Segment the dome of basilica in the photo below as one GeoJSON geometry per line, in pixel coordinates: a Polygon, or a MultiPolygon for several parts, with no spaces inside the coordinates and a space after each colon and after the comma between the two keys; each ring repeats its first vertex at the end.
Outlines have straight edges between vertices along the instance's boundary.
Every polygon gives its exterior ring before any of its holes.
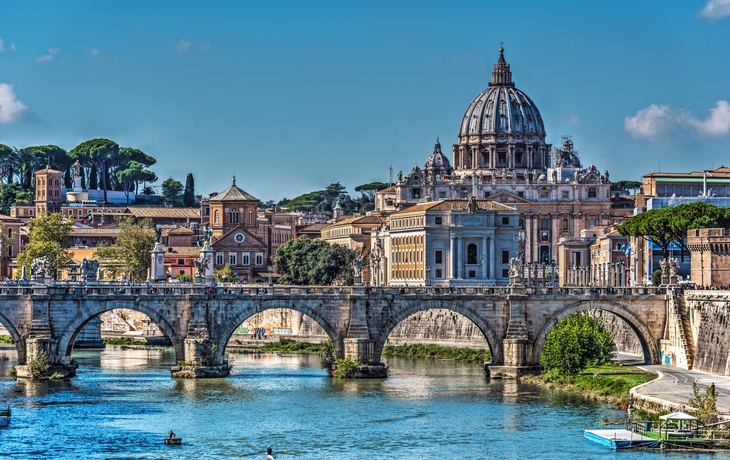
{"type": "Polygon", "coordinates": [[[482,92],[471,102],[464,115],[459,132],[459,137],[501,134],[511,134],[534,135],[544,138],[545,134],[544,124],[539,111],[531,99],[523,92],[515,87],[513,82],[509,64],[504,59],[504,49],[500,47],[500,57],[492,73],[492,80],[487,89],[482,92]]]}
{"type": "Polygon", "coordinates": [[[447,156],[442,153],[441,148],[440,142],[437,140],[436,144],[435,144],[433,153],[426,160],[424,169],[429,170],[450,170],[451,166],[450,162],[447,156]]]}

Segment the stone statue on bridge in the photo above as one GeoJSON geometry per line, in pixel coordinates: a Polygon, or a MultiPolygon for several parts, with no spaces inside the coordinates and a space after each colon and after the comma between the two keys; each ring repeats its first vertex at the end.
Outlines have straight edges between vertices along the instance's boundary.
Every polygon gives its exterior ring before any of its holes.
{"type": "Polygon", "coordinates": [[[33,259],[31,266],[31,280],[36,281],[41,281],[45,279],[50,276],[51,266],[51,261],[46,257],[41,257],[39,258],[33,259]]]}
{"type": "Polygon", "coordinates": [[[467,205],[469,215],[470,214],[475,214],[478,209],[478,204],[476,200],[476,197],[472,195],[469,199],[467,205]]]}
{"type": "Polygon", "coordinates": [[[509,268],[510,285],[522,284],[523,266],[522,257],[512,257],[509,262],[510,270],[509,268]]]}
{"type": "Polygon", "coordinates": [[[203,226],[203,241],[204,245],[206,244],[210,244],[212,235],[213,232],[211,228],[207,226],[203,226]]]}
{"type": "Polygon", "coordinates": [[[207,269],[208,269],[208,261],[205,257],[201,255],[202,256],[198,259],[194,260],[194,264],[196,268],[196,272],[197,276],[201,277],[205,277],[207,269]]]}
{"type": "Polygon", "coordinates": [[[93,282],[98,280],[99,260],[94,259],[83,258],[81,268],[82,274],[82,279],[87,282],[93,282]]]}

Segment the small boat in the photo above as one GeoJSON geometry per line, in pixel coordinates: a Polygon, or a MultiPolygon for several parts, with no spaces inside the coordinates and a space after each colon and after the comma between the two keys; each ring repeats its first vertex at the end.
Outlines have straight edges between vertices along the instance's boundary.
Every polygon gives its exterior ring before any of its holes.
{"type": "Polygon", "coordinates": [[[173,438],[171,438],[167,437],[169,438],[164,438],[164,443],[167,445],[181,445],[182,443],[182,438],[177,437],[173,438]]]}
{"type": "Polygon", "coordinates": [[[275,460],[275,458],[273,454],[266,454],[266,459],[269,460],[275,460]]]}

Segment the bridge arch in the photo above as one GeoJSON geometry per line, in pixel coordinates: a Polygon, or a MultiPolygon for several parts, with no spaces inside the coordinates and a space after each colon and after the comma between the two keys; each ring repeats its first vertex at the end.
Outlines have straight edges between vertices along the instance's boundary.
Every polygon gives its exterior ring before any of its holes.
{"type": "Polygon", "coordinates": [[[10,334],[15,346],[17,354],[19,364],[25,364],[26,360],[26,353],[25,340],[15,327],[13,323],[4,315],[0,312],[0,324],[7,329],[10,334]]]}
{"type": "Polygon", "coordinates": [[[309,317],[322,328],[333,344],[336,356],[340,358],[344,357],[344,347],[343,336],[330,323],[321,312],[304,304],[302,305],[292,304],[288,305],[261,303],[251,303],[244,306],[240,311],[235,314],[231,320],[226,322],[219,335],[218,348],[221,357],[225,356],[225,349],[232,336],[241,323],[255,314],[274,309],[286,309],[295,311],[303,314],[309,317]]]}
{"type": "Polygon", "coordinates": [[[588,300],[576,302],[558,311],[546,321],[538,333],[535,339],[532,356],[533,360],[536,364],[540,362],[540,358],[547,336],[558,323],[569,316],[587,310],[600,310],[612,313],[624,320],[637,336],[641,345],[644,357],[646,363],[659,363],[659,350],[657,340],[643,321],[634,313],[628,310],[616,302],[609,301],[599,302],[588,300]]]}
{"type": "Polygon", "coordinates": [[[183,359],[184,355],[184,339],[180,337],[179,333],[168,318],[161,314],[158,308],[151,307],[142,302],[130,302],[123,305],[115,304],[112,306],[108,306],[104,303],[94,304],[90,309],[88,303],[84,306],[87,308],[79,308],[74,316],[66,325],[59,335],[60,338],[58,348],[59,358],[69,358],[72,352],[73,346],[79,334],[84,326],[94,318],[101,314],[111,310],[120,309],[126,309],[136,311],[147,315],[161,330],[165,332],[172,342],[176,356],[176,360],[183,359]]]}
{"type": "Polygon", "coordinates": [[[492,362],[494,364],[499,364],[503,363],[503,356],[502,341],[484,318],[470,306],[466,306],[460,302],[422,301],[417,301],[409,302],[402,308],[401,308],[390,317],[379,335],[375,337],[374,344],[374,357],[376,361],[380,361],[382,351],[391,332],[402,322],[410,316],[425,311],[435,309],[448,310],[462,315],[474,323],[484,336],[489,346],[492,362]]]}

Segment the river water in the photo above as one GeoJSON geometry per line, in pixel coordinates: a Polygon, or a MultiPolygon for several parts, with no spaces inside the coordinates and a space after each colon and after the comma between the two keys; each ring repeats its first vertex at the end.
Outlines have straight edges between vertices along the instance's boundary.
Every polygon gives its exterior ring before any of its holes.
{"type": "MultiPolygon", "coordinates": [[[[75,350],[74,355],[80,364],[77,377],[69,381],[29,382],[0,377],[0,405],[9,404],[14,412],[9,428],[0,428],[0,455],[12,458],[176,458],[265,458],[263,451],[271,443],[278,459],[537,459],[648,458],[667,457],[683,459],[708,457],[694,453],[614,452],[583,439],[583,427],[595,427],[600,419],[621,420],[624,413],[582,398],[511,381],[487,381],[478,365],[405,359],[387,359],[393,376],[384,380],[336,381],[319,368],[319,358],[310,355],[236,354],[232,376],[222,380],[174,380],[169,376],[175,353],[170,349],[133,349],[113,345],[102,351],[75,350]],[[162,439],[170,429],[185,440],[182,447],[164,446],[162,439]]],[[[13,348],[3,346],[0,350],[0,372],[5,376],[16,358],[13,348]]]]}

